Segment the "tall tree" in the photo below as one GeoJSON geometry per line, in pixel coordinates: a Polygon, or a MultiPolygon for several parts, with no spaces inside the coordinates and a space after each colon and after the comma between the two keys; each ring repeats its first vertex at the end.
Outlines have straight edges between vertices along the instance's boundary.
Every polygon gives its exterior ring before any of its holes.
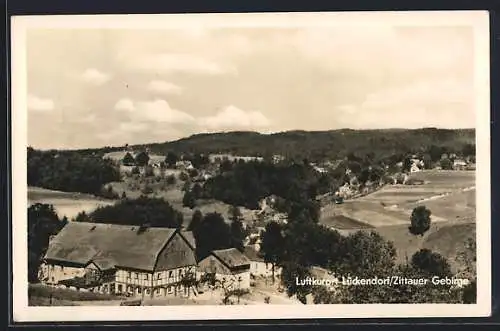
{"type": "Polygon", "coordinates": [[[196,206],[196,200],[193,194],[190,190],[188,190],[184,193],[183,202],[183,206],[192,209],[196,206]]]}
{"type": "Polygon", "coordinates": [[[410,170],[412,165],[412,161],[410,157],[405,157],[403,161],[403,166],[402,171],[405,172],[410,172],[410,170]]]}
{"type": "Polygon", "coordinates": [[[308,284],[297,284],[297,278],[299,281],[305,281],[309,277],[311,277],[311,273],[309,268],[294,262],[287,262],[283,264],[282,271],[282,280],[287,292],[288,296],[296,295],[297,299],[302,303],[305,304],[307,303],[307,295],[312,293],[313,287],[308,284]]]}
{"type": "Polygon", "coordinates": [[[344,238],[339,252],[340,258],[339,264],[337,268],[341,274],[346,275],[366,276],[371,275],[383,275],[390,274],[390,270],[394,267],[395,263],[396,251],[392,242],[386,240],[379,234],[373,231],[369,233],[358,231],[344,238]]]}
{"type": "Polygon", "coordinates": [[[229,206],[229,214],[231,222],[230,228],[231,230],[231,236],[233,244],[232,245],[236,248],[242,252],[244,251],[244,241],[246,237],[246,232],[244,228],[242,220],[243,220],[242,214],[240,210],[237,206],[229,206]]]}
{"type": "Polygon", "coordinates": [[[195,183],[192,188],[192,193],[195,199],[200,199],[202,196],[203,190],[202,186],[198,183],[195,183]]]}
{"type": "Polygon", "coordinates": [[[131,166],[135,165],[135,160],[133,156],[132,156],[130,152],[127,152],[122,160],[122,163],[127,166],[131,166]]]}
{"type": "Polygon", "coordinates": [[[166,166],[169,168],[174,168],[179,158],[174,152],[170,151],[169,151],[166,156],[165,161],[166,166]]]}
{"type": "Polygon", "coordinates": [[[229,226],[225,221],[222,215],[218,213],[208,213],[203,218],[201,223],[194,232],[196,243],[196,249],[198,260],[202,259],[209,255],[212,250],[232,248],[231,231],[229,226]]]}
{"type": "Polygon", "coordinates": [[[431,222],[431,211],[424,206],[419,206],[414,208],[411,215],[410,220],[411,224],[409,228],[410,233],[414,235],[419,235],[423,236],[423,234],[429,230],[431,222]]]}
{"type": "Polygon", "coordinates": [[[443,170],[453,170],[453,162],[448,158],[443,158],[445,159],[441,159],[440,164],[440,165],[443,170]]]}
{"type": "Polygon", "coordinates": [[[149,162],[150,158],[148,154],[147,153],[143,151],[138,154],[135,159],[138,166],[146,166],[149,162]]]}
{"type": "Polygon", "coordinates": [[[272,279],[274,284],[275,274],[275,266],[281,262],[283,258],[285,246],[285,240],[284,236],[282,232],[283,228],[279,223],[272,221],[266,224],[265,230],[262,234],[261,252],[263,253],[263,258],[266,263],[271,263],[272,267],[272,279]]]}
{"type": "Polygon", "coordinates": [[[195,232],[198,228],[203,220],[203,215],[201,211],[197,209],[197,210],[193,213],[191,221],[187,229],[189,231],[195,232]]]}
{"type": "Polygon", "coordinates": [[[30,206],[27,211],[28,217],[28,282],[38,282],[38,272],[41,261],[48,247],[50,237],[58,233],[64,226],[67,222],[60,221],[52,205],[37,203],[30,206]]]}

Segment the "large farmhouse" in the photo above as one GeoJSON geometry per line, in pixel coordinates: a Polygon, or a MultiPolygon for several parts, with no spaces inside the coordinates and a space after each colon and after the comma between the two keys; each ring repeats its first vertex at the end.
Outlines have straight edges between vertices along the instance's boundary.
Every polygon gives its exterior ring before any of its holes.
{"type": "Polygon", "coordinates": [[[99,292],[155,297],[169,295],[188,296],[191,292],[186,280],[196,273],[195,243],[192,233],[168,228],[148,228],[131,226],[77,222],[69,222],[50,242],[40,270],[40,280],[46,284],[99,292]]]}

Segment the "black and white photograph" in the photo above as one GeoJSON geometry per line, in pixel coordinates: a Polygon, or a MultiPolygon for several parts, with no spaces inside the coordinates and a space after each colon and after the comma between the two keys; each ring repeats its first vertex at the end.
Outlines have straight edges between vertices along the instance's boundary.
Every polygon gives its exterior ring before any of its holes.
{"type": "Polygon", "coordinates": [[[38,321],[178,319],[488,316],[490,311],[489,44],[488,13],[477,11],[437,12],[393,12],[46,16],[12,18],[12,207],[14,317],[21,321],[38,321]]]}

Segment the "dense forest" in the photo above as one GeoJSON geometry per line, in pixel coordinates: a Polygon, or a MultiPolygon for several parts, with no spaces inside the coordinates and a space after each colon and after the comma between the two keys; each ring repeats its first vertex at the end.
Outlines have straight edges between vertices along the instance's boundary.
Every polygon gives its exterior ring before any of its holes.
{"type": "Polygon", "coordinates": [[[475,129],[462,129],[454,130],[430,128],[422,129],[354,130],[348,129],[325,131],[292,131],[270,134],[261,134],[254,132],[234,132],[193,135],[189,137],[170,142],[142,145],[137,147],[149,148],[151,152],[164,155],[169,151],[174,151],[179,154],[188,153],[231,153],[239,155],[245,155],[269,157],[275,154],[279,154],[286,157],[300,160],[307,158],[312,161],[327,159],[342,159],[354,151],[361,156],[373,152],[377,157],[384,158],[396,154],[416,153],[429,150],[432,145],[443,148],[449,152],[460,154],[466,145],[475,144],[475,129]]]}
{"type": "Polygon", "coordinates": [[[36,186],[56,190],[71,192],[79,192],[99,195],[103,193],[103,186],[107,183],[120,180],[120,175],[118,170],[110,161],[98,156],[90,154],[83,154],[73,151],[41,151],[28,148],[27,155],[27,180],[29,186],[36,186]]]}
{"type": "Polygon", "coordinates": [[[319,173],[306,163],[299,163],[276,165],[265,162],[251,161],[253,162],[237,162],[227,166],[226,171],[208,180],[203,186],[202,197],[216,199],[232,205],[244,206],[250,209],[258,209],[260,200],[271,195],[276,195],[288,201],[295,201],[315,197],[316,195],[328,192],[332,190],[332,186],[338,183],[334,177],[324,174],[319,173]]]}
{"type": "Polygon", "coordinates": [[[120,225],[129,225],[159,227],[180,228],[183,222],[183,214],[175,209],[164,199],[141,196],[136,199],[123,199],[113,205],[99,207],[88,215],[82,212],[76,216],[75,221],[115,224],[120,225]]]}

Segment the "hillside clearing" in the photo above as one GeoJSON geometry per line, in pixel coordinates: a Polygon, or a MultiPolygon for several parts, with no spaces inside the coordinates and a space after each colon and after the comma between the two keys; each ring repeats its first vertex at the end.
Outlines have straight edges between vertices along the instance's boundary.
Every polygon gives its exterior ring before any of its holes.
{"type": "Polygon", "coordinates": [[[374,229],[387,240],[392,241],[397,251],[397,263],[405,263],[411,258],[414,253],[423,248],[429,249],[445,256],[452,267],[455,271],[460,267],[456,261],[457,254],[464,248],[468,238],[471,237],[475,239],[475,231],[476,225],[472,222],[447,222],[443,223],[432,223],[429,231],[422,236],[415,236],[409,233],[408,225],[404,225],[381,227],[374,229]]]}
{"type": "Polygon", "coordinates": [[[90,195],[70,192],[55,191],[36,187],[28,187],[28,206],[37,203],[49,204],[53,205],[59,217],[67,216],[70,219],[77,216],[77,214],[83,211],[89,213],[101,206],[113,205],[116,202],[112,200],[107,200],[90,195]]]}

